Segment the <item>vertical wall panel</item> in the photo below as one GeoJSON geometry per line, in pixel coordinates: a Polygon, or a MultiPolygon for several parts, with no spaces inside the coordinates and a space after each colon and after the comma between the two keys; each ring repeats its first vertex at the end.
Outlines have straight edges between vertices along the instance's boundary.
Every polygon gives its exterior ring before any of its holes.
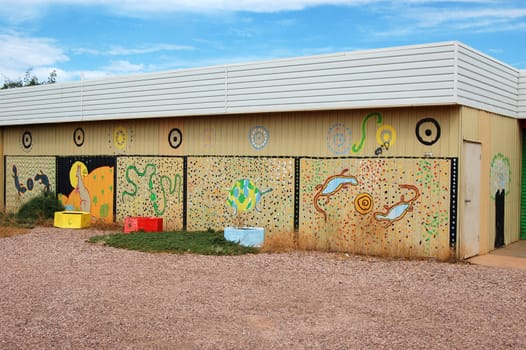
{"type": "Polygon", "coordinates": [[[432,256],[445,259],[450,255],[449,245],[450,239],[450,195],[452,188],[450,182],[451,160],[426,158],[384,158],[344,159],[301,159],[300,214],[300,237],[312,237],[317,246],[339,251],[349,251],[357,253],[390,256],[419,257],[432,256]]]}
{"type": "Polygon", "coordinates": [[[257,226],[264,227],[267,232],[282,232],[286,233],[294,231],[294,158],[234,157],[189,157],[188,161],[187,210],[187,226],[189,230],[205,230],[209,228],[221,230],[229,226],[257,226]]]}
{"type": "Polygon", "coordinates": [[[99,220],[103,222],[112,222],[114,219],[113,215],[114,209],[114,180],[115,158],[110,157],[75,156],[77,157],[57,157],[57,192],[58,198],[67,209],[83,211],[90,213],[93,220],[99,220]]]}
{"type": "Polygon", "coordinates": [[[122,223],[127,216],[147,216],[163,218],[163,230],[179,230],[183,228],[183,159],[167,157],[126,157],[120,156],[117,160],[116,220],[122,223]]]}
{"type": "MultiPolygon", "coordinates": [[[[502,242],[508,244],[519,239],[520,209],[520,196],[521,188],[520,184],[521,176],[521,143],[520,130],[516,119],[510,118],[502,117],[488,113],[491,117],[491,161],[489,165],[490,189],[490,196],[492,201],[490,218],[493,222],[490,228],[496,228],[496,223],[502,219],[504,235],[502,242]],[[499,208],[505,215],[500,219],[498,214],[499,208]],[[499,202],[498,191],[502,194],[499,202]]],[[[495,234],[490,235],[490,244],[495,242],[495,234]]]]}
{"type": "Polygon", "coordinates": [[[8,156],[5,158],[6,167],[5,176],[6,182],[5,186],[6,196],[6,211],[10,213],[17,212],[24,203],[37,196],[43,193],[55,193],[56,189],[56,172],[55,157],[8,156]]]}

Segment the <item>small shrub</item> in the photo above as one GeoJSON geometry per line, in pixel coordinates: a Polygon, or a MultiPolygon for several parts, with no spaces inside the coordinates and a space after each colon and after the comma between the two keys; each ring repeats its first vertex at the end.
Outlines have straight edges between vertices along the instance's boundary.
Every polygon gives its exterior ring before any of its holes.
{"type": "Polygon", "coordinates": [[[43,222],[54,217],[54,211],[63,211],[64,207],[54,194],[48,194],[44,193],[31,199],[27,202],[23,204],[15,216],[17,221],[21,223],[30,224],[42,223],[43,222]]]}

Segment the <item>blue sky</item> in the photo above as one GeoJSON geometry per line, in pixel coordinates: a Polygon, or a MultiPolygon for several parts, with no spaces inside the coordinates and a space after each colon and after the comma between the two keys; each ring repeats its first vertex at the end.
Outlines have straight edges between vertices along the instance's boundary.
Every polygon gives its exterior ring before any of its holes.
{"type": "Polygon", "coordinates": [[[455,1],[417,0],[396,1],[364,0],[153,0],[0,0],[0,82],[22,78],[28,69],[43,81],[54,68],[61,82],[197,67],[357,50],[457,40],[518,69],[526,69],[526,0],[477,0],[455,1]]]}

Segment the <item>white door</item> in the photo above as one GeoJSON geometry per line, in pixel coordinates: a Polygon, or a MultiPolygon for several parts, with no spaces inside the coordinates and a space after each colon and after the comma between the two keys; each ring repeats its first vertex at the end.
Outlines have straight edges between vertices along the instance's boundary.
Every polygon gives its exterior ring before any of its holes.
{"type": "Polygon", "coordinates": [[[464,259],[479,254],[480,218],[480,201],[481,155],[481,145],[477,143],[467,142],[465,141],[463,145],[463,157],[462,161],[463,173],[462,179],[463,201],[463,206],[462,229],[460,233],[460,257],[464,259]]]}

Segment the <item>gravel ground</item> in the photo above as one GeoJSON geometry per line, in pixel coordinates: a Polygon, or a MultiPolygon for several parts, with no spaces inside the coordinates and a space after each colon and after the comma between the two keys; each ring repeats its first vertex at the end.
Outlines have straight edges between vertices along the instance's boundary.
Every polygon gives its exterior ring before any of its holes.
{"type": "Polygon", "coordinates": [[[526,271],[470,265],[420,261],[392,260],[327,253],[258,254],[233,257],[157,254],[121,250],[87,243],[84,239],[102,232],[94,230],[67,230],[51,228],[36,228],[28,234],[0,239],[0,349],[365,349],[526,349],[526,271]]]}

